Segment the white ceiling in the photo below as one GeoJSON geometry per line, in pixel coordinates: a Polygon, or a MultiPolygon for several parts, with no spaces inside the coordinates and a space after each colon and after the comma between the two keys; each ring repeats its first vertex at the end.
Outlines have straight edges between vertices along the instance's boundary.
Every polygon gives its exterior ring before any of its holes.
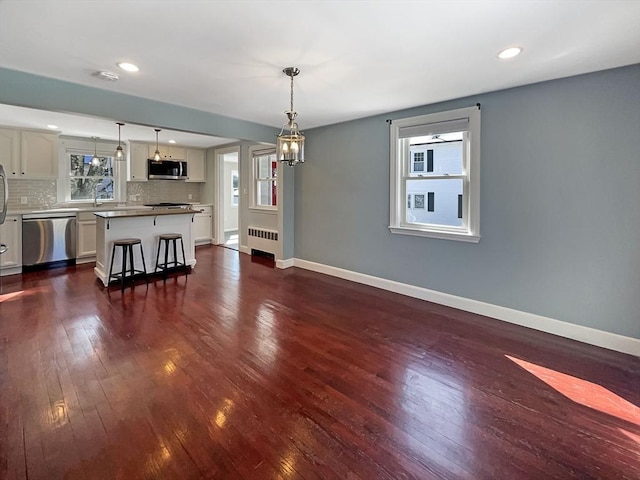
{"type": "MultiPolygon", "coordinates": [[[[302,72],[295,80],[295,106],[303,129],[455,98],[640,62],[640,0],[449,0],[307,1],[101,0],[1,0],[0,5],[0,66],[179,105],[278,127],[286,121],[284,111],[289,107],[289,79],[281,72],[284,67],[297,66],[302,72]],[[507,61],[497,60],[497,51],[514,44],[524,48],[522,55],[507,61]],[[107,82],[92,75],[99,70],[109,70],[121,76],[118,82],[107,82]],[[126,73],[114,65],[125,60],[139,65],[140,73],[126,73]]],[[[0,112],[2,124],[12,120],[4,107],[0,112]]],[[[103,126],[115,131],[111,120],[103,126]]]]}

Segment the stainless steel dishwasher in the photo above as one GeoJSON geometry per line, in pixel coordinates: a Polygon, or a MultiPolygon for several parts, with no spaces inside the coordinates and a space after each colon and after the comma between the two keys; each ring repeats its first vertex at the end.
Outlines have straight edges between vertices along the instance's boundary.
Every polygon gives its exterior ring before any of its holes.
{"type": "Polygon", "coordinates": [[[30,270],[42,268],[49,268],[66,264],[75,264],[76,250],[76,215],[68,212],[52,212],[48,213],[23,215],[22,228],[22,240],[23,270],[30,270]]]}

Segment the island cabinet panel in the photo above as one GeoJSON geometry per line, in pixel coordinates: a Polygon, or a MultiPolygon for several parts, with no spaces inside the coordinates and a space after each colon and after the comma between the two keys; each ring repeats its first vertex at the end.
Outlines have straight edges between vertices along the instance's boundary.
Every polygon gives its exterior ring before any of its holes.
{"type": "MultiPolygon", "coordinates": [[[[156,255],[159,235],[169,233],[180,233],[183,237],[186,264],[192,268],[196,265],[195,252],[195,241],[193,217],[198,212],[180,209],[151,214],[149,210],[138,212],[101,212],[96,215],[96,265],[94,272],[104,285],[107,286],[113,244],[115,240],[127,238],[139,238],[142,243],[147,272],[152,274],[156,270],[156,255]]],[[[121,268],[121,249],[117,248],[115,253],[114,262],[114,272],[119,272],[121,268]]],[[[137,246],[134,250],[137,269],[141,265],[137,246]]],[[[179,258],[182,260],[179,246],[179,258]]]]}

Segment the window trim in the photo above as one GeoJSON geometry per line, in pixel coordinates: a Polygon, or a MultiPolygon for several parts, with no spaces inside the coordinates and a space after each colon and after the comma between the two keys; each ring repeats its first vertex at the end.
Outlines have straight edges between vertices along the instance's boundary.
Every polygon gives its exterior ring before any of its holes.
{"type": "Polygon", "coordinates": [[[127,193],[126,178],[126,161],[117,161],[113,158],[117,142],[101,141],[96,144],[91,140],[87,140],[71,138],[61,138],[58,150],[58,160],[57,197],[57,203],[73,205],[93,203],[95,199],[71,199],[69,154],[92,155],[96,152],[99,157],[112,157],[113,166],[114,199],[98,199],[101,204],[111,205],[125,202],[127,193]]]}
{"type": "MultiPolygon", "coordinates": [[[[389,227],[390,233],[478,243],[480,238],[480,105],[476,106],[393,120],[390,125],[390,221],[389,227]],[[406,170],[410,170],[410,161],[408,149],[399,149],[400,129],[404,128],[443,122],[449,122],[467,118],[469,122],[464,144],[466,160],[463,166],[463,192],[467,194],[467,199],[463,203],[463,227],[440,225],[423,225],[409,224],[403,220],[406,207],[406,170]]],[[[429,178],[438,178],[430,175],[429,178]]],[[[457,176],[446,176],[450,178],[457,176]]]]}
{"type": "MultiPolygon", "coordinates": [[[[265,213],[271,213],[276,214],[279,207],[277,204],[279,200],[278,192],[280,187],[278,183],[278,177],[258,178],[258,163],[256,159],[258,156],[274,154],[274,156],[276,151],[275,146],[260,145],[250,149],[251,167],[252,176],[251,183],[251,202],[249,208],[249,210],[259,211],[265,213]],[[257,201],[258,189],[258,182],[276,181],[276,205],[259,205],[257,201]]],[[[277,176],[280,174],[280,162],[276,161],[277,176]]]]}

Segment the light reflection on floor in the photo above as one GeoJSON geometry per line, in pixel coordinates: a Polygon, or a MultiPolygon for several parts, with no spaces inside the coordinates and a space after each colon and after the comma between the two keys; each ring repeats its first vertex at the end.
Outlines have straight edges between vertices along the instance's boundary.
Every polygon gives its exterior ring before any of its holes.
{"type": "Polygon", "coordinates": [[[33,295],[39,293],[46,293],[52,289],[49,287],[34,287],[36,288],[31,288],[27,290],[19,290],[19,291],[2,294],[0,294],[0,303],[6,302],[18,299],[18,298],[33,295]]]}
{"type": "Polygon", "coordinates": [[[607,389],[597,384],[520,359],[510,356],[504,355],[509,359],[566,397],[575,402],[593,409],[616,417],[640,426],[640,408],[607,389]]]}
{"type": "Polygon", "coordinates": [[[234,231],[225,232],[224,246],[228,248],[229,248],[237,250],[239,249],[239,238],[238,231],[236,230],[234,231]]]}

